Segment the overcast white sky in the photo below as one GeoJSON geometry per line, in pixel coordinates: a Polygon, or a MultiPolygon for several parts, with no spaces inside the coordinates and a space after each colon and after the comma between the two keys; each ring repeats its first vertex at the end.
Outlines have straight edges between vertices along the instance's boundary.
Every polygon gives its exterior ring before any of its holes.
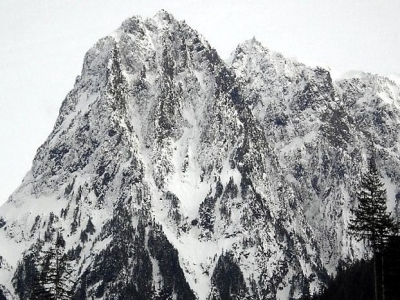
{"type": "Polygon", "coordinates": [[[400,0],[246,0],[219,1],[215,0],[112,0],[0,0],[0,173],[0,205],[15,190],[30,167],[36,150],[51,132],[62,101],[80,72],[84,54],[97,40],[113,31],[127,18],[133,15],[152,17],[161,9],[165,9],[200,32],[220,54],[221,58],[227,58],[236,45],[254,36],[266,46],[287,56],[313,61],[318,61],[344,72],[348,70],[363,70],[384,75],[400,73],[400,0]]]}

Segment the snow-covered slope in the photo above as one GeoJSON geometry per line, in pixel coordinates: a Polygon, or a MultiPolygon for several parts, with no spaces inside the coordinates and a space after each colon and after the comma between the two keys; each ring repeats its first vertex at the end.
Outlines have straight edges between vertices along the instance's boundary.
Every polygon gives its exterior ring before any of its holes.
{"type": "Polygon", "coordinates": [[[153,19],[129,18],[113,34],[100,40],[85,56],[82,73],[63,103],[53,131],[45,143],[39,148],[30,171],[19,188],[0,209],[0,226],[1,256],[0,283],[10,296],[28,299],[39,253],[51,245],[60,231],[64,235],[70,263],[74,268],[72,289],[75,298],[128,299],[226,299],[228,294],[234,299],[296,299],[319,288],[327,274],[334,269],[339,259],[351,259],[363,250],[346,235],[346,225],[354,191],[364,167],[370,138],[375,143],[391,201],[389,206],[397,211],[399,183],[398,135],[399,129],[399,86],[388,79],[370,74],[332,82],[329,72],[321,68],[312,69],[266,49],[254,39],[238,46],[228,66],[196,31],[162,10],[153,19]]]}
{"type": "Polygon", "coordinates": [[[239,46],[234,53],[231,64],[243,85],[243,94],[254,115],[263,126],[266,140],[272,145],[280,165],[295,192],[298,201],[304,210],[308,223],[311,227],[320,250],[320,257],[325,267],[333,271],[339,259],[351,257],[357,245],[353,245],[346,233],[346,226],[361,172],[365,171],[365,160],[371,153],[373,144],[377,153],[379,166],[384,177],[388,191],[389,209],[398,211],[399,171],[398,171],[400,104],[400,87],[387,78],[360,72],[350,73],[333,82],[328,71],[320,67],[310,68],[300,63],[286,59],[281,54],[270,51],[253,39],[239,46]]]}

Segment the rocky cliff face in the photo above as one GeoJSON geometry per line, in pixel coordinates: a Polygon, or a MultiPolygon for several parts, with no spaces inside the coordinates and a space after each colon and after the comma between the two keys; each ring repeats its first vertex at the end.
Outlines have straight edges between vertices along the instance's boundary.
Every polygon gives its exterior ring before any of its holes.
{"type": "Polygon", "coordinates": [[[398,195],[399,187],[397,154],[399,150],[399,86],[387,78],[365,73],[358,74],[354,77],[344,78],[333,81],[328,71],[321,68],[312,69],[266,49],[256,41],[252,40],[238,46],[232,57],[232,66],[241,82],[244,90],[243,94],[254,115],[263,125],[266,134],[265,138],[272,144],[280,165],[302,208],[317,241],[324,266],[332,271],[338,260],[352,254],[359,247],[352,244],[346,233],[346,227],[360,175],[365,169],[365,161],[374,146],[378,159],[378,163],[388,191],[389,208],[398,216],[398,195]]]}
{"type": "Polygon", "coordinates": [[[238,46],[229,63],[223,62],[213,48],[195,31],[163,10],[153,18],[145,20],[136,17],[126,20],[117,31],[101,40],[86,54],[81,75],[63,103],[53,131],[37,152],[31,171],[25,177],[20,187],[0,209],[1,266],[0,279],[6,297],[28,299],[40,268],[37,263],[43,250],[54,244],[57,234],[62,233],[66,243],[65,248],[69,263],[74,268],[69,285],[75,299],[296,299],[319,288],[327,274],[333,270],[340,259],[350,260],[362,253],[362,248],[348,238],[346,228],[354,193],[364,167],[372,140],[375,144],[379,165],[389,193],[389,207],[399,215],[398,203],[400,198],[399,147],[400,87],[386,78],[368,74],[333,82],[329,72],[321,68],[312,69],[268,50],[253,39],[238,46]]]}

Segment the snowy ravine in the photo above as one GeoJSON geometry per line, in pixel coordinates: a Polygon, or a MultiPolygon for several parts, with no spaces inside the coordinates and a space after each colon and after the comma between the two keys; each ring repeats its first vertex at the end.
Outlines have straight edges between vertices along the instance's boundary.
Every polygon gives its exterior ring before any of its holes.
{"type": "Polygon", "coordinates": [[[62,104],[54,129],[46,141],[38,150],[31,169],[18,189],[0,209],[0,287],[8,299],[29,299],[35,264],[41,251],[54,243],[57,233],[63,234],[70,263],[74,270],[70,286],[75,299],[298,299],[319,289],[340,260],[350,261],[364,254],[361,245],[351,240],[346,231],[350,208],[354,206],[354,194],[374,142],[378,166],[388,190],[388,207],[400,217],[400,86],[387,78],[365,73],[332,80],[328,69],[308,67],[267,49],[254,39],[239,45],[228,62],[224,62],[201,35],[166,12],[161,10],[154,18],[144,20],[139,17],[128,18],[113,34],[98,41],[85,56],[82,73],[62,104]]]}

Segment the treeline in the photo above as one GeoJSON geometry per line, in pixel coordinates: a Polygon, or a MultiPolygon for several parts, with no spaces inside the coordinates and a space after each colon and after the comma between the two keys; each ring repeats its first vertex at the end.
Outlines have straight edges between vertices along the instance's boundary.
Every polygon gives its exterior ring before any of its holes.
{"type": "Polygon", "coordinates": [[[352,216],[349,221],[348,231],[356,240],[364,242],[366,249],[371,251],[372,255],[372,259],[368,261],[361,260],[348,267],[339,264],[336,277],[331,279],[326,289],[319,295],[314,296],[312,299],[317,300],[339,299],[364,300],[400,300],[400,238],[399,234],[400,230],[400,223],[387,210],[387,196],[385,186],[381,179],[381,176],[377,168],[374,154],[369,161],[369,167],[367,172],[362,176],[361,183],[356,193],[356,206],[351,210],[352,216]]]}
{"type": "MultiPolygon", "coordinates": [[[[326,288],[319,293],[307,299],[316,300],[371,300],[375,299],[374,282],[374,262],[372,258],[371,260],[360,260],[355,262],[350,266],[340,263],[338,267],[336,276],[330,278],[326,288]]],[[[390,240],[384,252],[384,273],[379,268],[376,274],[385,274],[383,281],[385,287],[384,300],[400,300],[400,237],[395,237],[390,240]]],[[[378,261],[382,257],[376,257],[378,261]]],[[[379,252],[377,255],[380,256],[379,252]]]]}

